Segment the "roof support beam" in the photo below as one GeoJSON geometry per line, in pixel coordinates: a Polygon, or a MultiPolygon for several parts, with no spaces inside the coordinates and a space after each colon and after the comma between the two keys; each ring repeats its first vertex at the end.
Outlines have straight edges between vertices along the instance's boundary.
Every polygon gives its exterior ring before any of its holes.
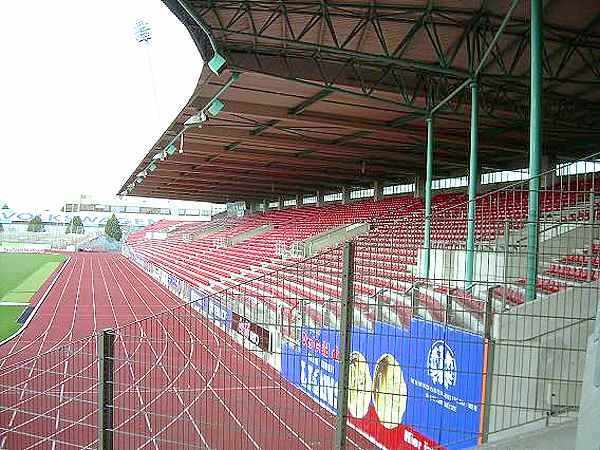
{"type": "MultiPolygon", "coordinates": [[[[333,116],[326,114],[307,113],[297,116],[292,115],[284,108],[255,103],[241,102],[224,98],[227,102],[227,111],[221,114],[227,113],[272,120],[284,121],[292,123],[313,124],[321,126],[326,125],[356,131],[367,131],[380,133],[391,140],[392,145],[396,146],[400,143],[410,143],[414,146],[414,138],[423,143],[423,128],[403,126],[411,121],[424,116],[419,113],[410,113],[394,121],[386,122],[370,120],[369,121],[355,117],[347,116],[333,116]]],[[[499,142],[496,138],[480,142],[483,149],[487,148],[491,150],[510,151],[517,153],[526,153],[525,145],[518,142],[499,142]]],[[[440,143],[446,143],[464,146],[464,136],[440,132],[436,134],[436,140],[440,143]]],[[[254,134],[236,130],[235,136],[244,137],[249,137],[254,134]]],[[[194,133],[201,133],[209,126],[199,130],[194,130],[194,133]]],[[[222,132],[218,130],[217,135],[225,137],[222,132]]],[[[293,139],[296,145],[300,144],[297,139],[293,139]]],[[[226,136],[232,136],[229,131],[226,136]]]]}
{"type": "Polygon", "coordinates": [[[320,91],[316,94],[304,101],[298,105],[289,109],[289,115],[298,115],[303,113],[308,107],[332,94],[334,91],[330,88],[325,88],[320,91]]]}

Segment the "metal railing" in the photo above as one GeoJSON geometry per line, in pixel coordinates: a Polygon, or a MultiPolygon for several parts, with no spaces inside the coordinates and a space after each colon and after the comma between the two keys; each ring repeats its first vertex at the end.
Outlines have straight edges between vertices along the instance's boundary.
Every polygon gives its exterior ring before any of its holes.
{"type": "Polygon", "coordinates": [[[274,259],[245,271],[231,284],[194,285],[137,253],[134,246],[124,248],[124,255],[186,304],[57,348],[25,361],[14,360],[0,368],[0,435],[6,448],[364,448],[377,447],[466,448],[525,429],[540,428],[572,419],[578,410],[587,337],[591,334],[599,297],[600,243],[599,212],[594,174],[556,176],[540,194],[543,226],[539,235],[536,300],[527,300],[527,241],[521,241],[527,227],[526,181],[478,197],[473,284],[465,286],[467,200],[457,195],[434,199],[429,275],[422,276],[423,212],[414,211],[375,223],[365,235],[306,259],[274,259]],[[567,224],[569,229],[543,236],[567,224]]]}

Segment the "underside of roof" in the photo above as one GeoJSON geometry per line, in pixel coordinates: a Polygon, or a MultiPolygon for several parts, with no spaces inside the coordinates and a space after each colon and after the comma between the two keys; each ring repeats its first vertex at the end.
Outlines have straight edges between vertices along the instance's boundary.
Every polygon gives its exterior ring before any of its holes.
{"type": "MultiPolygon", "coordinates": [[[[214,57],[208,34],[227,62],[217,75],[206,66],[190,101],[121,188],[131,186],[130,195],[218,202],[262,199],[330,191],[373,184],[410,182],[425,171],[425,120],[429,111],[457,87],[474,75],[512,3],[508,0],[294,1],[196,1],[184,3],[206,30],[201,28],[179,0],[163,0],[190,32],[205,62],[214,57]],[[185,133],[181,152],[169,156],[138,184],[136,178],[183,128],[186,120],[203,109],[237,72],[241,75],[218,97],[225,106],[219,114],[185,133]]],[[[543,153],[553,159],[576,159],[597,151],[600,140],[600,5],[593,0],[557,0],[543,1],[543,153]]],[[[529,132],[529,1],[518,2],[477,77],[479,104],[479,158],[483,171],[527,167],[529,132]]],[[[434,176],[439,177],[467,174],[469,158],[470,88],[464,89],[434,115],[434,176]]]]}

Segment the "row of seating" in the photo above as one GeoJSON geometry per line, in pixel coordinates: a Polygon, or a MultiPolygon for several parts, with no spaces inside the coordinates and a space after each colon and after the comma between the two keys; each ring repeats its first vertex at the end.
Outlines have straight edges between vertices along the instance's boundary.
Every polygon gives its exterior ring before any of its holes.
{"type": "MultiPolygon", "coordinates": [[[[422,200],[409,195],[388,198],[378,201],[367,200],[343,204],[331,204],[321,207],[309,206],[270,211],[241,218],[223,218],[219,222],[199,223],[161,221],[129,236],[128,242],[135,252],[193,285],[238,292],[248,305],[259,303],[275,313],[294,314],[301,298],[313,317],[328,315],[335,320],[339,313],[339,301],[330,302],[330,298],[338,299],[341,292],[341,250],[337,249],[312,259],[300,260],[294,257],[284,261],[278,251],[279,246],[286,247],[341,225],[363,222],[371,224],[369,232],[356,238],[357,248],[355,262],[355,292],[359,297],[358,308],[366,321],[375,317],[377,302],[386,304],[399,321],[405,323],[411,312],[403,297],[413,284],[424,282],[416,275],[419,252],[423,244],[424,205],[422,200]],[[265,224],[271,225],[269,230],[232,245],[225,244],[231,238],[265,224]],[[185,237],[217,225],[216,231],[192,242],[185,237]],[[168,237],[162,240],[146,239],[146,231],[164,231],[168,237]]],[[[491,242],[504,232],[506,218],[511,220],[509,226],[512,230],[523,228],[527,214],[528,194],[524,189],[485,195],[477,200],[476,235],[479,242],[491,242]]],[[[464,248],[467,203],[465,194],[445,193],[434,196],[432,203],[431,237],[433,246],[453,246],[464,248]]],[[[568,265],[554,264],[537,281],[536,287],[541,294],[551,294],[566,289],[567,285],[555,279],[587,281],[587,271],[583,268],[570,268],[569,263],[583,265],[586,259],[567,257],[563,261],[568,265]]],[[[576,192],[543,191],[540,198],[543,211],[567,210],[586,196],[576,192]]],[[[449,289],[440,293],[457,302],[460,308],[479,319],[483,317],[485,303],[464,290],[449,289]]],[[[524,279],[518,279],[514,286],[494,288],[493,297],[514,305],[522,304],[524,279]]],[[[420,293],[417,299],[430,318],[442,321],[446,319],[442,312],[445,307],[435,295],[420,293]]],[[[600,243],[595,249],[600,266],[600,243]]],[[[593,271],[591,277],[597,280],[597,273],[593,271]]]]}

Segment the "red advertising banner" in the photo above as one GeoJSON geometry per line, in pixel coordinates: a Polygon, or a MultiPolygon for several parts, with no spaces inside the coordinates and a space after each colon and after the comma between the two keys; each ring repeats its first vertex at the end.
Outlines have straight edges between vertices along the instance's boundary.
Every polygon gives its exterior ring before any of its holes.
{"type": "Polygon", "coordinates": [[[244,317],[232,311],[232,329],[247,339],[262,350],[267,352],[269,349],[269,344],[270,332],[266,329],[250,321],[244,317]]]}

